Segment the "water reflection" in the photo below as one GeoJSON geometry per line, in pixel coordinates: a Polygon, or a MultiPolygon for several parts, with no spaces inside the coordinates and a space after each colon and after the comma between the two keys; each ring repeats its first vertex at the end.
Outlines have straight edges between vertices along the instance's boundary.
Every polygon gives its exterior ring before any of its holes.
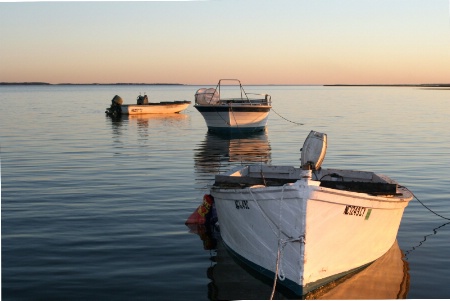
{"type": "Polygon", "coordinates": [[[405,252],[405,258],[408,259],[408,256],[415,250],[423,245],[429,236],[432,236],[437,234],[439,229],[446,226],[446,225],[450,224],[450,222],[447,222],[443,224],[431,230],[434,232],[424,236],[424,237],[417,245],[406,251],[405,252]]]}
{"type": "MultiPolygon", "coordinates": [[[[306,295],[303,299],[332,299],[336,300],[345,299],[402,299],[406,298],[409,290],[410,280],[408,263],[403,259],[404,255],[396,240],[390,250],[377,260],[364,269],[346,276],[306,295]]],[[[267,299],[271,296],[273,281],[253,271],[232,256],[226,249],[217,231],[200,228],[190,229],[192,233],[198,234],[202,240],[204,249],[212,251],[211,259],[211,265],[207,270],[207,276],[211,281],[208,285],[208,296],[209,300],[267,299]]],[[[278,285],[274,299],[282,300],[299,298],[278,285]]]]}
{"type": "Polygon", "coordinates": [[[271,160],[271,149],[266,131],[262,132],[244,135],[227,135],[207,132],[203,141],[199,143],[194,153],[195,169],[197,176],[197,180],[201,182],[207,181],[212,179],[214,175],[228,170],[233,166],[243,164],[257,164],[259,163],[270,164],[271,160]]]}
{"type": "MultiPolygon", "coordinates": [[[[266,300],[270,298],[272,291],[272,281],[255,272],[242,264],[228,253],[224,244],[219,235],[217,242],[217,247],[214,254],[210,257],[211,262],[211,266],[207,269],[206,274],[210,281],[208,285],[208,296],[209,300],[266,300]]],[[[297,297],[285,291],[275,290],[274,299],[279,300],[285,300],[292,299],[297,297]]]]}
{"type": "Polygon", "coordinates": [[[108,117],[111,121],[114,136],[120,136],[123,132],[122,126],[126,125],[130,127],[136,126],[138,130],[137,132],[141,137],[145,137],[149,136],[149,131],[159,128],[176,127],[186,127],[189,120],[188,115],[184,114],[178,114],[149,114],[129,115],[125,115],[115,118],[108,117]]]}
{"type": "Polygon", "coordinates": [[[405,299],[409,291],[410,281],[408,262],[404,260],[404,254],[400,248],[397,241],[393,245],[390,250],[377,260],[361,271],[338,280],[322,288],[312,292],[306,296],[306,299],[332,299],[336,300],[349,299],[405,299]]]}
{"type": "Polygon", "coordinates": [[[127,121],[127,120],[131,123],[135,123],[146,126],[150,125],[167,125],[171,126],[176,125],[184,120],[188,119],[188,115],[184,114],[174,113],[172,114],[148,114],[130,115],[126,115],[122,116],[122,121],[127,121]]]}
{"type": "Polygon", "coordinates": [[[138,135],[142,138],[146,138],[150,136],[155,129],[165,129],[169,127],[175,127],[184,128],[187,126],[186,122],[188,122],[188,115],[182,114],[141,114],[137,115],[126,115],[122,117],[123,121],[128,122],[130,127],[137,126],[137,131],[138,135]]]}
{"type": "Polygon", "coordinates": [[[122,115],[121,117],[115,118],[108,117],[111,121],[114,126],[121,125],[123,123],[127,123],[131,125],[135,124],[139,127],[160,126],[178,126],[184,122],[188,119],[188,115],[184,114],[175,113],[173,114],[150,114],[128,115],[122,115]]]}

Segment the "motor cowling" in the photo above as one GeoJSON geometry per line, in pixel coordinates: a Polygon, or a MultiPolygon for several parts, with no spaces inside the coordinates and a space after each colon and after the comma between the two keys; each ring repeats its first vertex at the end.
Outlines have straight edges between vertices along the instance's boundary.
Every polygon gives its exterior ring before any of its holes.
{"type": "Polygon", "coordinates": [[[327,146],[327,134],[321,133],[315,131],[311,131],[305,141],[301,150],[301,168],[308,168],[313,170],[317,170],[320,168],[323,161],[325,157],[327,146]]]}
{"type": "Polygon", "coordinates": [[[111,105],[109,109],[108,107],[105,112],[108,116],[116,118],[121,116],[121,106],[123,102],[122,98],[120,96],[116,95],[115,95],[111,101],[111,105]]]}
{"type": "Polygon", "coordinates": [[[111,104],[122,105],[123,101],[121,97],[117,95],[115,95],[112,100],[111,102],[113,103],[111,104]]]}

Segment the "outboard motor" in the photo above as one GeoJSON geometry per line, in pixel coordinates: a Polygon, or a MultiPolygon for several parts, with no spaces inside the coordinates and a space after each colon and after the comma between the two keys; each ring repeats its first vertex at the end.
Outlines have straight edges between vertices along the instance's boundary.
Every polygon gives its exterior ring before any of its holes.
{"type": "Polygon", "coordinates": [[[111,101],[111,105],[110,108],[107,108],[107,111],[105,111],[106,114],[111,117],[120,117],[121,115],[121,106],[123,102],[122,98],[120,96],[116,95],[115,95],[111,101]]]}
{"type": "Polygon", "coordinates": [[[306,139],[302,148],[300,149],[301,153],[301,167],[305,169],[317,170],[320,169],[322,163],[325,157],[327,146],[327,134],[321,133],[315,131],[311,131],[306,139]]]}

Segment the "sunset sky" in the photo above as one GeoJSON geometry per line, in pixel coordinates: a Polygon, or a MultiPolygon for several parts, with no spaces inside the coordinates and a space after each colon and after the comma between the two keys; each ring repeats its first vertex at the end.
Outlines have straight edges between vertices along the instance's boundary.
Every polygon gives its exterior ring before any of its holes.
{"type": "Polygon", "coordinates": [[[0,2],[0,82],[99,83],[159,83],[214,84],[221,78],[238,78],[245,84],[399,84],[450,83],[450,15],[449,0],[346,0],[238,1],[225,0],[219,1],[81,2],[0,2]]]}

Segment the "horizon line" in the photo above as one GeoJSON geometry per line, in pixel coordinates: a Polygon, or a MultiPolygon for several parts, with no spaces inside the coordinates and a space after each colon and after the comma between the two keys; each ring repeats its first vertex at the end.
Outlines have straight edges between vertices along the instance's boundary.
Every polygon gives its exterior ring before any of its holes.
{"type": "MultiPolygon", "coordinates": [[[[450,87],[450,83],[432,83],[410,84],[341,84],[335,83],[337,84],[248,84],[244,86],[377,86],[408,87],[412,87],[416,86],[421,87],[450,87]]],[[[171,85],[190,86],[213,85],[215,84],[194,84],[172,83],[109,83],[59,83],[37,82],[0,82],[0,85],[171,85]]]]}

